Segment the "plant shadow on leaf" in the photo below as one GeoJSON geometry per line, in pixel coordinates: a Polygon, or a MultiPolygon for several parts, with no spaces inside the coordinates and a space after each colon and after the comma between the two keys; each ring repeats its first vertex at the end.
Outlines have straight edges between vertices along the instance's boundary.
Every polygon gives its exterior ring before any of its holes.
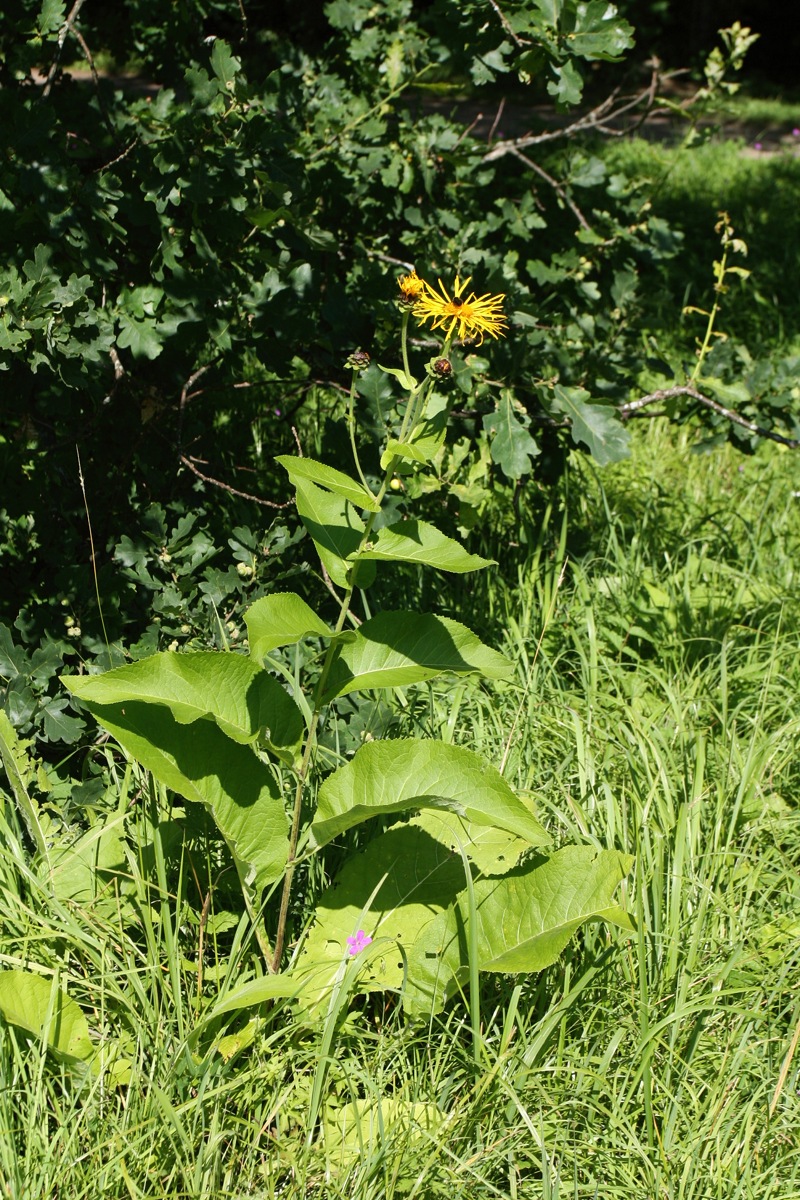
{"type": "Polygon", "coordinates": [[[257,894],[282,875],[287,857],[287,819],[281,795],[272,773],[251,748],[232,741],[211,721],[199,720],[187,725],[178,723],[167,708],[134,701],[116,705],[88,705],[90,710],[127,750],[162,783],[185,798],[203,803],[213,814],[215,822],[233,854],[244,884],[257,894]]]}

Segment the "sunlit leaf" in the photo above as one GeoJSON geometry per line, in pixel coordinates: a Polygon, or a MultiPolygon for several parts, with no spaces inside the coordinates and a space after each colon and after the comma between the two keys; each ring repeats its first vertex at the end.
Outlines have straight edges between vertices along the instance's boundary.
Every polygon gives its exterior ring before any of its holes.
{"type": "Polygon", "coordinates": [[[490,565],[492,561],[467,552],[460,543],[446,536],[433,526],[422,521],[406,520],[380,529],[369,546],[360,557],[369,560],[416,562],[454,573],[462,573],[483,568],[490,565]]]}
{"type": "Polygon", "coordinates": [[[66,1061],[89,1061],[95,1056],[95,1048],[90,1037],[88,1024],[85,1015],[75,1001],[59,988],[54,978],[20,970],[0,971],[0,1014],[6,1022],[19,1028],[45,1044],[47,1049],[66,1061]]]}
{"type": "Polygon", "coordinates": [[[341,646],[326,681],[323,702],[354,691],[375,688],[401,687],[446,673],[464,674],[477,673],[492,679],[504,678],[512,672],[513,666],[504,656],[484,645],[466,626],[446,618],[403,611],[383,613],[363,623],[351,638],[341,646]]]}
{"type": "Polygon", "coordinates": [[[431,740],[402,739],[377,741],[365,744],[350,762],[328,777],[321,788],[312,832],[317,844],[324,844],[348,828],[374,815],[386,815],[417,808],[444,809],[476,824],[497,827],[525,839],[529,845],[540,846],[551,840],[545,830],[493,766],[469,749],[431,740]]]}
{"type": "Polygon", "coordinates": [[[297,486],[299,481],[309,481],[348,500],[358,508],[376,512],[381,508],[361,484],[337,469],[309,458],[284,455],[277,457],[275,461],[281,464],[287,471],[293,485],[297,486]]]}
{"type": "MultiPolygon", "coordinates": [[[[480,970],[520,973],[539,972],[555,961],[577,929],[588,920],[604,920],[632,930],[630,918],[611,897],[634,860],[616,851],[600,851],[588,846],[568,846],[546,860],[518,866],[503,878],[479,880],[473,885],[478,923],[476,934],[480,970]]],[[[427,924],[410,948],[404,1004],[408,1012],[424,1015],[437,1010],[465,979],[468,971],[466,931],[470,916],[466,895],[461,894],[458,903],[427,924]]]]}
{"type": "Polygon", "coordinates": [[[166,651],[102,674],[62,677],[63,685],[85,703],[99,705],[123,704],[127,699],[167,707],[180,725],[203,719],[211,720],[230,738],[239,743],[255,742],[260,736],[279,754],[291,762],[302,738],[304,725],[300,710],[278,681],[251,659],[239,654],[213,652],[178,653],[166,651]]]}
{"type": "Polygon", "coordinates": [[[257,662],[263,661],[264,656],[279,647],[296,643],[306,636],[331,637],[331,631],[325,623],[300,597],[293,593],[279,593],[264,597],[256,601],[245,613],[244,618],[248,633],[250,657],[257,662]]]}

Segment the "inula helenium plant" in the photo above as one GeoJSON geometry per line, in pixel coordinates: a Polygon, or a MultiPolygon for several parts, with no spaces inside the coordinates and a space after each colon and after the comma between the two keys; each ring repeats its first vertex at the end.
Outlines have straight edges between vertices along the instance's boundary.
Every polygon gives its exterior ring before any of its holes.
{"type": "Polygon", "coordinates": [[[470,1003],[476,1004],[478,971],[535,972],[551,964],[583,921],[602,919],[630,929],[629,918],[612,897],[631,861],[617,851],[574,845],[549,852],[550,838],[528,802],[516,795],[497,767],[467,747],[427,738],[373,737],[333,771],[320,751],[319,736],[332,702],[351,693],[405,689],[440,676],[506,680],[514,665],[464,625],[431,612],[371,610],[356,603],[381,573],[407,562],[454,574],[483,570],[493,565],[423,519],[390,520],[384,506],[393,482],[428,470],[446,438],[451,347],[507,335],[502,296],[469,291],[470,277],[434,287],[413,271],[399,280],[401,366],[381,368],[404,392],[391,416],[379,463],[359,461],[356,382],[370,360],[364,351],[352,353],[347,422],[354,463],[351,474],[301,455],[278,458],[294,489],[297,511],[318,555],[320,569],[338,599],[338,614],[332,625],[295,592],[275,593],[259,600],[245,613],[249,652],[164,652],[104,674],[65,678],[64,682],[129,754],[171,791],[206,806],[232,855],[263,954],[263,975],[225,999],[225,1010],[283,995],[312,1011],[358,990],[396,990],[410,1016],[431,1014],[469,982],[470,1003]],[[291,924],[298,865],[367,821],[378,821],[381,829],[346,860],[320,901],[309,929],[291,924]],[[411,370],[409,336],[410,318],[445,339],[423,370],[411,370]],[[317,648],[316,668],[307,682],[288,671],[278,652],[303,641],[317,648]]]}

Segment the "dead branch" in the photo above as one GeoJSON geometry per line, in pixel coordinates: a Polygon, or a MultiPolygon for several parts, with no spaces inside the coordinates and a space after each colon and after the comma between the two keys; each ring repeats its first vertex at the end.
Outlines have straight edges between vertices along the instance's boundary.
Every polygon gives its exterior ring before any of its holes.
{"type": "Polygon", "coordinates": [[[653,66],[649,85],[633,96],[619,97],[619,88],[615,90],[598,105],[566,126],[499,142],[483,156],[482,163],[491,162],[510,154],[535,146],[589,131],[602,133],[607,136],[620,137],[641,125],[645,119],[663,111],[655,108],[659,83],[687,73],[681,70],[662,75],[660,71],[660,63],[653,66]],[[612,128],[609,123],[618,120],[641,105],[644,106],[635,123],[627,129],[612,128]]]}
{"type": "Polygon", "coordinates": [[[93,60],[84,40],[75,28],[74,25],[85,0],[75,0],[73,6],[60,29],[58,34],[56,51],[42,90],[42,97],[47,99],[58,71],[64,46],[68,33],[72,33],[79,42],[87,57],[95,83],[99,82],[93,60]]]}
{"type": "Polygon", "coordinates": [[[636,400],[620,405],[617,410],[621,419],[626,420],[635,415],[648,405],[683,396],[687,396],[730,421],[756,435],[776,442],[792,449],[800,449],[800,439],[789,438],[751,422],[734,411],[699,392],[696,388],[686,385],[656,391],[636,400]]]}
{"type": "Polygon", "coordinates": [[[232,494],[266,507],[278,510],[286,509],[291,506],[293,502],[276,503],[237,489],[230,485],[205,474],[198,469],[191,458],[183,454],[179,454],[180,461],[198,477],[204,482],[220,488],[232,494]]]}
{"type": "Polygon", "coordinates": [[[571,198],[564,187],[557,180],[531,159],[520,151],[515,148],[508,152],[521,161],[549,184],[560,198],[573,212],[582,228],[591,232],[591,227],[579,208],[571,198]]]}

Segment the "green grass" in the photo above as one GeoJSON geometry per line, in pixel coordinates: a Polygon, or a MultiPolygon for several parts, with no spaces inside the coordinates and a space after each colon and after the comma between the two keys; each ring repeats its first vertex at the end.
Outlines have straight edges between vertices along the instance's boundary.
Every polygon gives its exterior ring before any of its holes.
{"type": "Polygon", "coordinates": [[[717,108],[711,109],[716,119],[727,121],[735,121],[767,127],[781,127],[788,132],[800,122],[800,102],[795,98],[787,99],[785,95],[768,95],[758,96],[740,92],[734,95],[720,99],[717,108]]]}
{"type": "MultiPolygon", "coordinates": [[[[719,256],[719,244],[713,230],[721,210],[729,212],[737,236],[743,239],[749,248],[746,264],[752,275],[745,283],[734,285],[725,297],[717,329],[746,344],[755,359],[774,353],[797,353],[800,303],[794,282],[800,268],[800,215],[795,199],[800,181],[800,159],[786,152],[762,157],[745,154],[742,140],[714,140],[699,146],[673,148],[636,138],[605,143],[600,149],[609,174],[620,173],[647,181],[654,211],[684,233],[683,247],[677,257],[662,265],[662,279],[651,284],[648,299],[648,326],[674,338],[676,316],[685,304],[709,308],[713,297],[712,260],[719,256]]],[[[688,320],[687,342],[700,333],[702,324],[698,316],[688,320]]]]}
{"type": "Polygon", "coordinates": [[[404,723],[483,750],[532,801],[557,840],[619,847],[637,857],[625,894],[638,931],[632,938],[591,925],[547,972],[530,978],[485,977],[481,982],[480,1070],[475,1070],[470,1014],[460,1001],[427,1025],[407,1026],[392,995],[358,1004],[343,1021],[307,1025],[289,1008],[240,1016],[194,1043],[187,1042],[203,1004],[236,975],[251,950],[249,925],[207,932],[204,978],[198,977],[198,941],[203,897],[219,866],[213,841],[201,831],[180,850],[164,804],[134,773],[112,780],[103,802],[124,814],[130,852],[128,889],[84,904],[56,902],[29,870],[11,801],[0,812],[0,967],[29,966],[60,976],[87,1013],[94,1036],[118,1039],[133,1066],[122,1088],[106,1077],[82,1080],[19,1031],[0,1029],[0,1196],[9,1198],[252,1197],[416,1197],[702,1200],[791,1200],[800,1196],[800,1047],[792,1057],[800,1016],[800,862],[797,569],[800,523],[796,458],[771,445],[745,460],[726,447],[696,455],[690,435],[654,422],[637,431],[632,459],[602,472],[578,457],[525,558],[462,595],[460,617],[476,627],[503,630],[518,676],[500,687],[420,688],[403,713],[404,723]],[[310,1126],[315,1080],[328,1138],[310,1126]]]}

